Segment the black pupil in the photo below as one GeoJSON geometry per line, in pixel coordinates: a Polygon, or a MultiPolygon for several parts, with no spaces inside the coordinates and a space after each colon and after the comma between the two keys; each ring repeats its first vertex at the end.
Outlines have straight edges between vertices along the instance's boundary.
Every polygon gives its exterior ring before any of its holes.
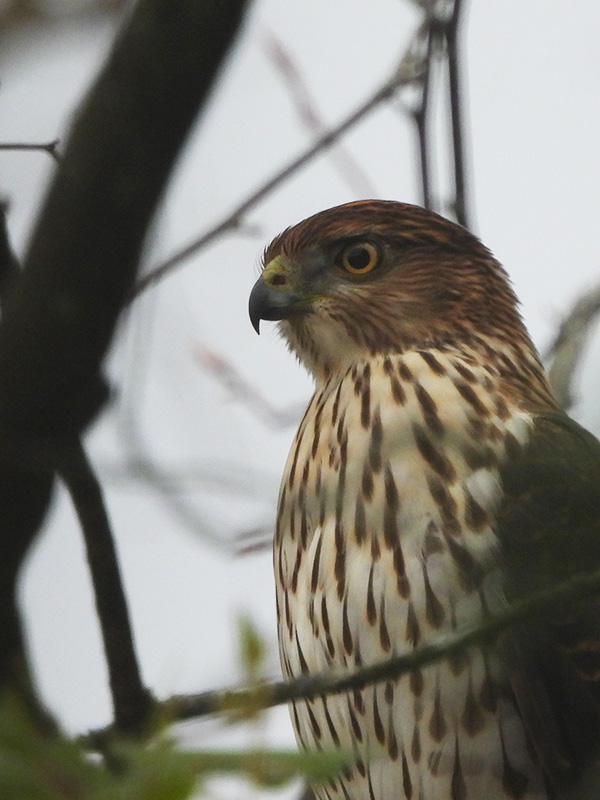
{"type": "Polygon", "coordinates": [[[360,270],[364,269],[370,265],[372,257],[371,252],[363,246],[354,246],[346,253],[346,260],[350,267],[356,270],[360,270]]]}

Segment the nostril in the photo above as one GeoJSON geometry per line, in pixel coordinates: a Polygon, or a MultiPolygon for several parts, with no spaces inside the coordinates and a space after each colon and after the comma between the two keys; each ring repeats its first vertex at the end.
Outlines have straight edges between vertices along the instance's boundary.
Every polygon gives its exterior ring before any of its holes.
{"type": "Polygon", "coordinates": [[[270,281],[271,285],[275,286],[278,285],[282,285],[286,283],[286,277],[282,274],[277,273],[273,275],[272,274],[270,281]]]}

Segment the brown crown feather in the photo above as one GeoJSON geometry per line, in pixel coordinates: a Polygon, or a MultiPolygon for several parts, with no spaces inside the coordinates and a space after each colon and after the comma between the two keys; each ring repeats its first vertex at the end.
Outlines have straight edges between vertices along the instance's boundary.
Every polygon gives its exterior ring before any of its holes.
{"type": "MultiPolygon", "coordinates": [[[[315,214],[278,235],[265,250],[264,264],[281,254],[291,263],[301,263],[308,252],[348,238],[373,237],[385,244],[388,268],[375,271],[359,282],[345,281],[341,275],[320,311],[338,325],[361,347],[365,347],[373,354],[380,352],[400,352],[408,348],[470,346],[483,351],[487,359],[493,355],[493,342],[504,342],[526,356],[527,364],[522,364],[529,384],[532,380],[531,364],[535,365],[535,382],[539,383],[536,393],[551,397],[538,357],[518,311],[518,301],[505,271],[489,250],[469,231],[424,208],[394,201],[366,200],[335,207],[315,214]]],[[[311,314],[282,322],[282,331],[297,352],[309,347],[314,361],[320,344],[311,337],[311,314]]]]}

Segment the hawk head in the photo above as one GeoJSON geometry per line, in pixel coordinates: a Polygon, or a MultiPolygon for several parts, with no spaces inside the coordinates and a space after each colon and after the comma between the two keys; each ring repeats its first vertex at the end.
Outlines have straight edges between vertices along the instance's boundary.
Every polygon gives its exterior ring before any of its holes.
{"type": "Polygon", "coordinates": [[[277,236],[264,252],[264,268],[250,296],[250,317],[257,332],[260,320],[279,320],[280,331],[298,357],[318,379],[347,368],[348,364],[383,353],[401,353],[408,349],[470,345],[477,338],[531,346],[506,274],[487,248],[467,230],[422,207],[391,201],[365,200],[331,208],[306,219],[277,236]]]}

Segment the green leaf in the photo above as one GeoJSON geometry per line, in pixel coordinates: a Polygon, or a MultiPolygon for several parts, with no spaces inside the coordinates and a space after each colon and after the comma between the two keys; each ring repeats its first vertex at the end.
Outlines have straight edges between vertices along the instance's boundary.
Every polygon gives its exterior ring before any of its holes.
{"type": "Polygon", "coordinates": [[[266,648],[264,640],[262,636],[249,616],[244,614],[240,616],[238,624],[239,636],[239,643],[242,666],[249,681],[255,681],[260,679],[266,656],[266,648]]]}
{"type": "Polygon", "coordinates": [[[187,800],[206,777],[217,773],[233,775],[250,780],[263,787],[275,787],[299,777],[312,782],[324,780],[336,774],[349,758],[338,752],[300,753],[296,751],[258,749],[235,751],[182,751],[164,737],[150,742],[113,740],[110,745],[112,771],[99,755],[91,756],[76,742],[57,735],[49,736],[39,731],[16,700],[4,697],[0,705],[0,799],[15,800],[187,800]],[[116,762],[120,769],[113,769],[116,762]]]}
{"type": "Polygon", "coordinates": [[[253,749],[244,751],[203,751],[193,756],[198,773],[204,775],[215,773],[237,774],[249,778],[261,786],[274,787],[300,777],[312,782],[324,780],[333,777],[350,759],[339,751],[306,753],[291,751],[260,749],[253,749]]]}

